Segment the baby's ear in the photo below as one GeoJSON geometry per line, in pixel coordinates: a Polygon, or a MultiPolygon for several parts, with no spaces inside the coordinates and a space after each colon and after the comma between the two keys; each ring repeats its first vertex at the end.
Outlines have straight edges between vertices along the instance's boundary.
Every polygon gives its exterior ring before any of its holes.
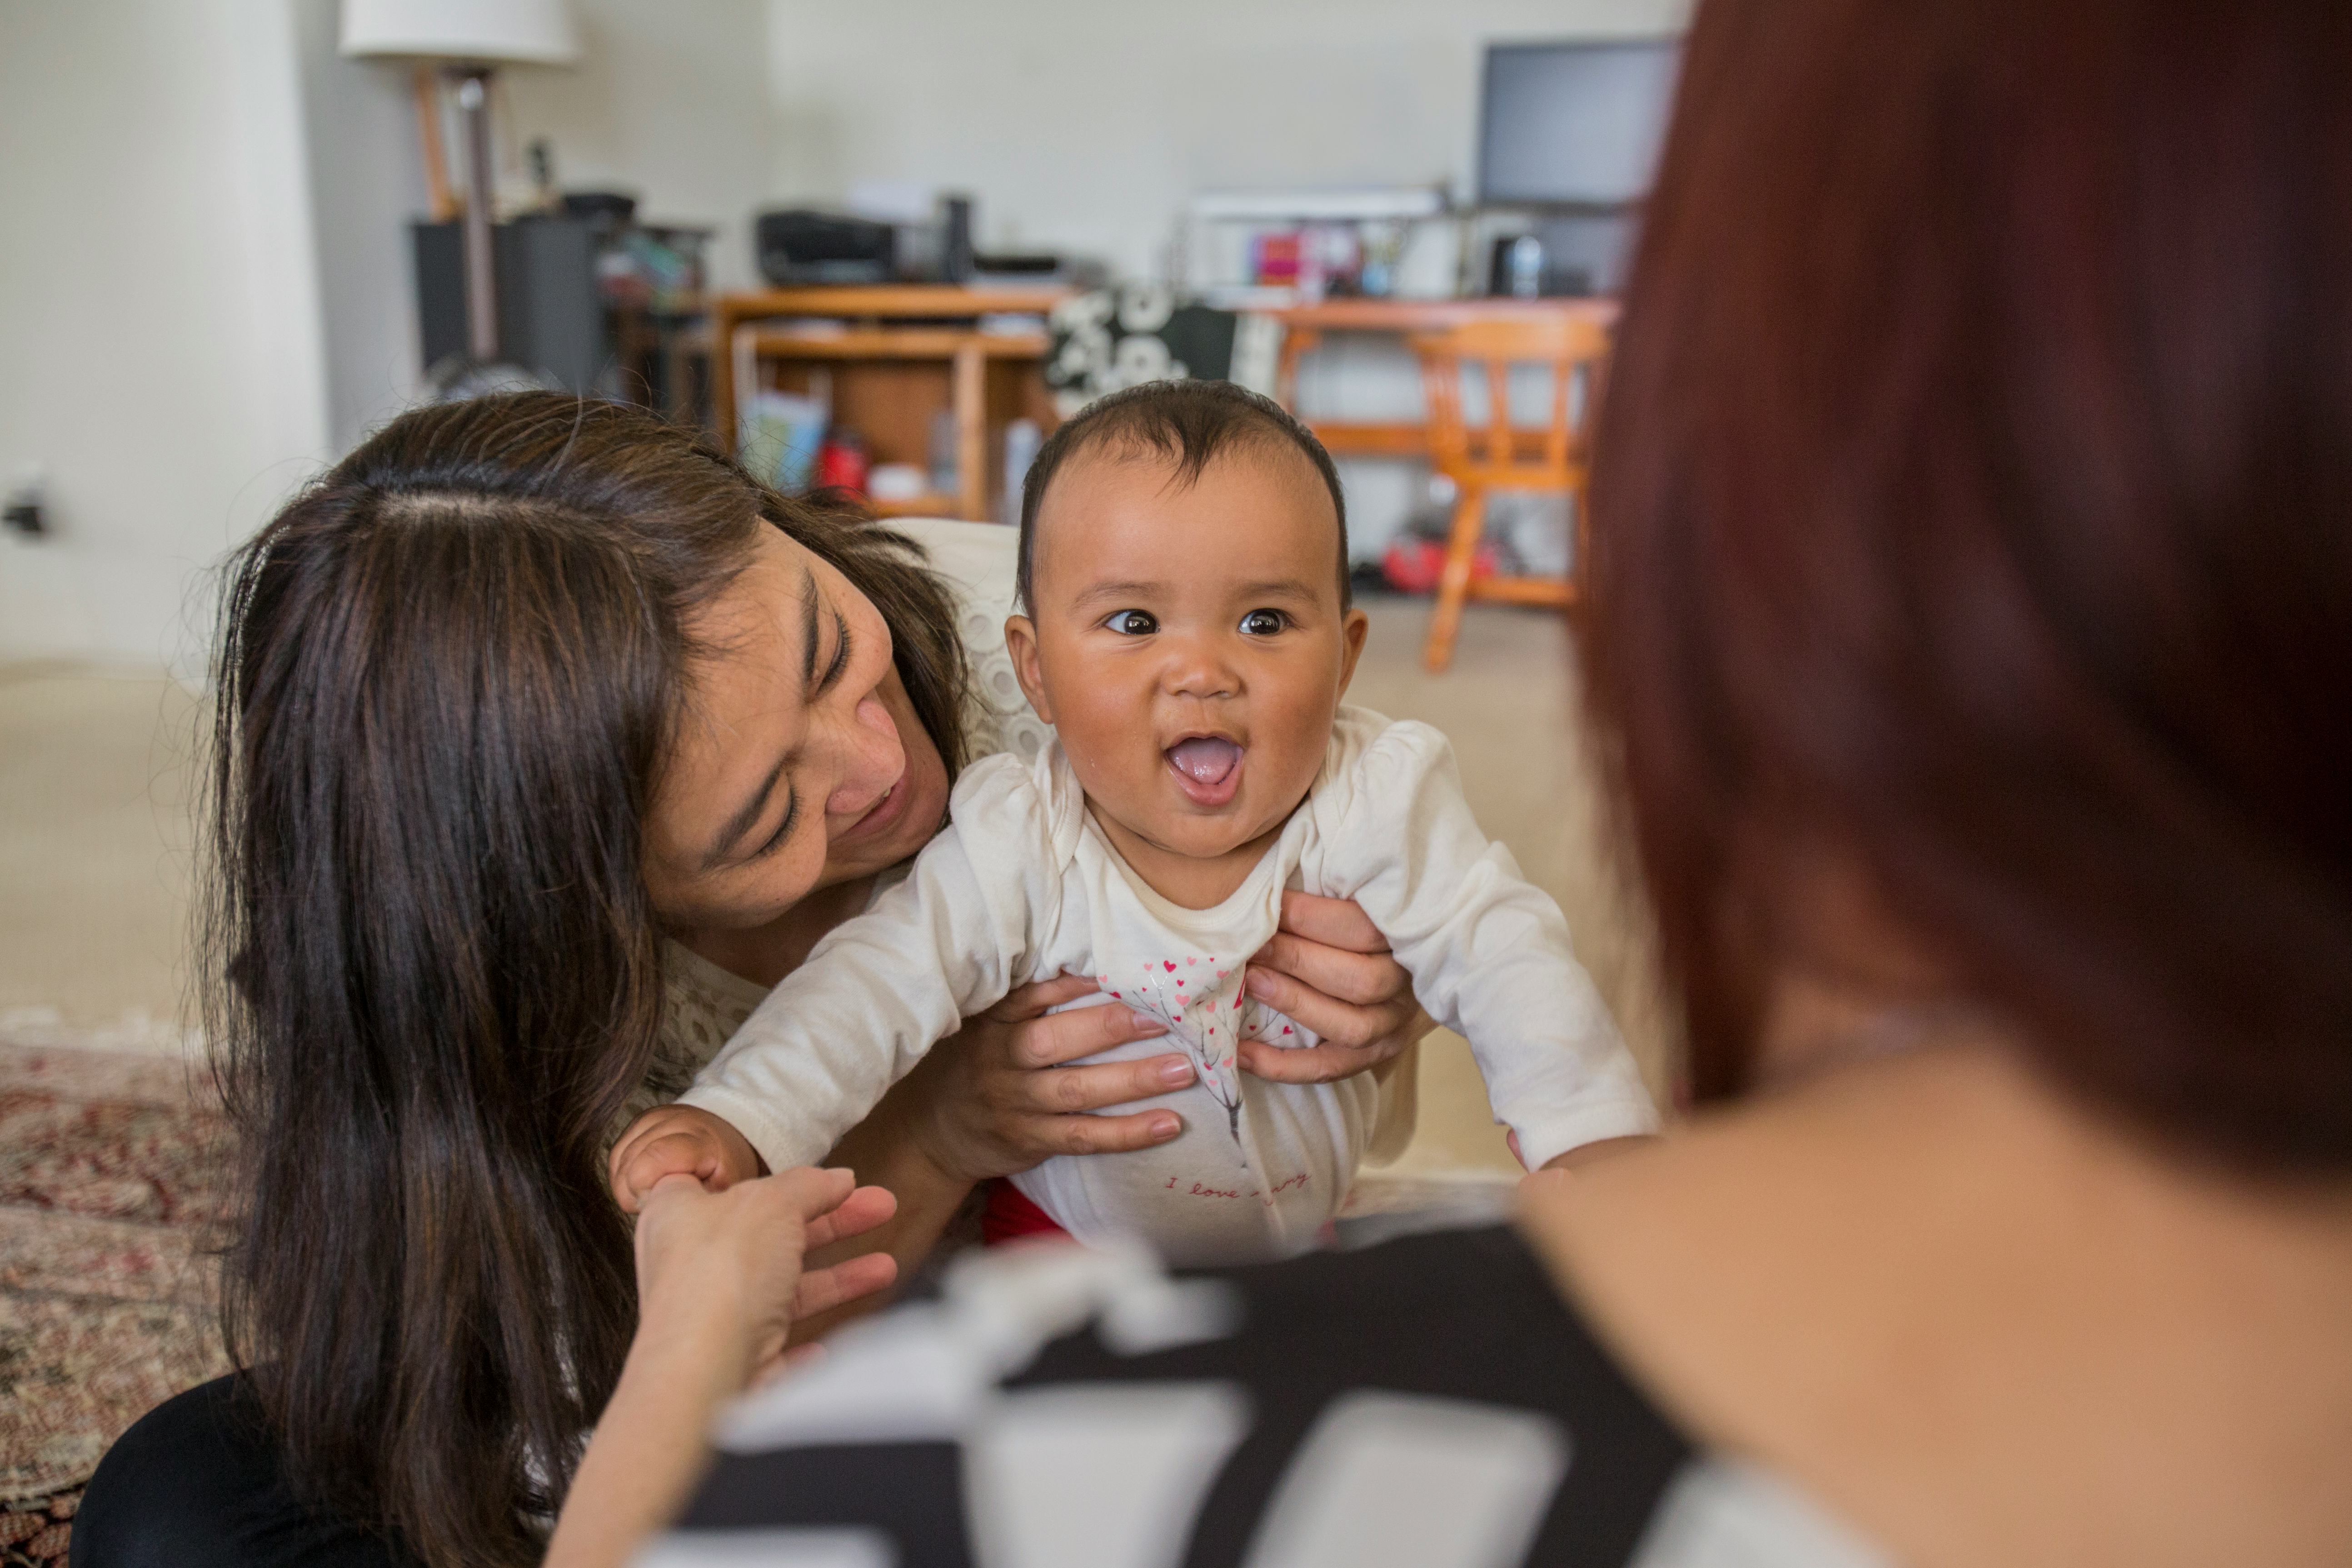
{"type": "Polygon", "coordinates": [[[1016,614],[1009,617],[1004,626],[1005,643],[1016,678],[1025,697],[1040,720],[1050,725],[1056,722],[1043,684],[1035,627],[1027,616],[1016,614]]]}
{"type": "Polygon", "coordinates": [[[1338,689],[1343,698],[1350,683],[1368,638],[1369,627],[1368,615],[1362,609],[1351,607],[1346,614],[1343,622],[1341,646],[1341,667],[1338,689]]]}

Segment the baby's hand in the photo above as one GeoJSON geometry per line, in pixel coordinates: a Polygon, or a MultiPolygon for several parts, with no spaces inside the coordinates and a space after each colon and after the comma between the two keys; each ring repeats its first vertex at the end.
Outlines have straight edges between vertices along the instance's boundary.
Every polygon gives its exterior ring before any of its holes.
{"type": "Polygon", "coordinates": [[[609,1170],[614,1199],[625,1213],[638,1214],[643,1201],[664,1178],[680,1174],[692,1176],[710,1192],[722,1192],[736,1183],[767,1174],[763,1163],[740,1132],[723,1119],[697,1108],[674,1104],[655,1108],[633,1123],[615,1144],[610,1156],[609,1170]]]}

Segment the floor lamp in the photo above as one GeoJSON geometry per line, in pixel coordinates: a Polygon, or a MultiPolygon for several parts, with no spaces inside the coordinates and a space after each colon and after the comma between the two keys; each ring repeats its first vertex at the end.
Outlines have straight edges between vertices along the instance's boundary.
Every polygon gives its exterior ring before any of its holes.
{"type": "MultiPolygon", "coordinates": [[[[442,394],[461,395],[527,374],[500,366],[493,231],[494,180],[488,117],[488,87],[497,68],[509,64],[568,65],[579,58],[579,40],[566,0],[341,0],[341,53],[347,57],[396,59],[437,68],[453,82],[464,125],[468,192],[462,209],[468,362],[453,375],[436,375],[442,394]]],[[[430,162],[437,154],[438,132],[429,95],[419,94],[418,107],[430,162]]],[[[436,178],[436,202],[443,183],[436,178]]]]}

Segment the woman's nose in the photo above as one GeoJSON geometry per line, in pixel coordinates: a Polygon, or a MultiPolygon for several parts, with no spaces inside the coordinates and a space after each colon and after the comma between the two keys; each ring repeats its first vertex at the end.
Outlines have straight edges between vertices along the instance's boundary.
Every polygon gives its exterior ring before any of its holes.
{"type": "Polygon", "coordinates": [[[905,771],[905,750],[889,711],[877,694],[863,698],[840,732],[841,760],[840,782],[827,800],[827,814],[837,816],[863,816],[896,784],[905,771]]]}

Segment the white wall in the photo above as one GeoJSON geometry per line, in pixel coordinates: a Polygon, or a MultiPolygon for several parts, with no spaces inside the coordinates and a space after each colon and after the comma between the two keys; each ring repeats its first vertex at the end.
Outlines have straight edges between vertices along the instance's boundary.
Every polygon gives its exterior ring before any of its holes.
{"type": "MultiPolygon", "coordinates": [[[[718,226],[711,261],[719,287],[742,288],[752,280],[744,222],[762,189],[768,159],[763,0],[572,0],[583,52],[575,68],[508,69],[492,101],[497,178],[502,197],[526,200],[531,193],[523,148],[541,136],[553,143],[559,184],[568,188],[618,187],[640,195],[646,217],[718,226]]],[[[426,214],[427,194],[409,67],[388,62],[346,59],[338,53],[340,0],[295,0],[313,203],[317,210],[331,438],[340,451],[413,400],[421,384],[410,225],[426,214]]],[[[463,186],[465,156],[452,121],[444,146],[453,184],[463,186]]]]}
{"type": "Polygon", "coordinates": [[[569,69],[516,69],[505,73],[500,131],[513,132],[503,155],[502,187],[520,187],[520,149],[542,134],[553,142],[559,184],[566,188],[614,187],[638,195],[643,219],[718,226],[710,257],[714,284],[727,289],[754,286],[747,220],[766,189],[771,121],[764,45],[769,20],[762,0],[571,0],[582,34],[583,58],[569,69]]]}
{"type": "Polygon", "coordinates": [[[208,621],[199,574],[307,476],[326,449],[324,376],[291,16],[283,0],[73,0],[68,5],[14,0],[0,6],[0,484],[29,464],[45,466],[53,536],[37,542],[0,537],[0,657],[71,655],[193,670],[208,621]]]}
{"type": "Polygon", "coordinates": [[[1679,29],[1688,16],[1688,0],[860,0],[854,4],[769,0],[769,46],[776,139],[769,188],[772,197],[837,200],[859,179],[909,179],[974,193],[982,247],[1058,247],[1101,257],[1129,275],[1158,273],[1181,204],[1199,187],[1444,183],[1465,192],[1474,173],[1476,102],[1483,44],[1500,39],[1654,35],[1679,29]]]}
{"type": "Polygon", "coordinates": [[[327,421],[331,447],[339,453],[412,401],[421,382],[409,224],[426,211],[425,184],[409,72],[373,61],[345,58],[339,53],[341,0],[292,0],[311,205],[315,213],[317,267],[326,370],[327,421]]]}

